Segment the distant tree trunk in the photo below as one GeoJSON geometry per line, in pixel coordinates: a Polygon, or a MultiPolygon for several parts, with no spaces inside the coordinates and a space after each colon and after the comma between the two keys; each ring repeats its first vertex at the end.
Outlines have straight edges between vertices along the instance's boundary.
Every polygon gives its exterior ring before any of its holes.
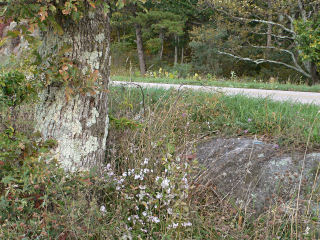
{"type": "Polygon", "coordinates": [[[123,44],[126,40],[125,36],[126,34],[125,29],[126,28],[122,27],[122,33],[123,31],[122,37],[123,35],[123,42],[122,40],[123,44]]]}
{"type": "Polygon", "coordinates": [[[174,60],[174,64],[175,66],[178,62],[178,48],[179,38],[176,34],[175,37],[175,51],[174,60]]]}
{"type": "Polygon", "coordinates": [[[310,85],[314,85],[320,83],[320,75],[318,71],[317,66],[314,62],[311,62],[310,65],[310,70],[311,78],[309,84],[310,85]]]}
{"type": "MultiPolygon", "coordinates": [[[[66,97],[66,89],[62,84],[48,87],[40,94],[40,101],[36,109],[37,130],[39,130],[45,139],[56,139],[58,146],[55,151],[55,155],[64,168],[71,171],[80,170],[86,170],[92,167],[100,166],[105,161],[106,140],[108,132],[108,116],[107,95],[106,91],[96,91],[95,94],[81,94],[75,91],[73,95],[69,94],[68,101],[66,97]]],[[[41,33],[42,45],[39,49],[39,54],[43,57],[49,57],[67,44],[71,46],[71,51],[65,55],[78,64],[79,68],[84,70],[99,71],[99,86],[106,90],[109,80],[109,65],[110,33],[109,18],[103,12],[103,10],[97,7],[94,12],[89,14],[89,6],[83,18],[79,22],[75,23],[69,18],[61,19],[60,24],[63,30],[63,35],[56,34],[52,29],[41,33]]]]}
{"type": "Polygon", "coordinates": [[[159,37],[161,42],[161,46],[160,50],[159,55],[160,60],[162,60],[164,48],[164,33],[162,32],[160,32],[159,37]]]}
{"type": "Polygon", "coordinates": [[[146,71],[145,59],[144,56],[143,43],[141,30],[141,26],[139,24],[135,24],[136,34],[136,41],[138,54],[140,69],[141,74],[144,75],[145,75],[146,71]]]}
{"type": "MultiPolygon", "coordinates": [[[[272,26],[273,28],[272,24],[267,24],[267,44],[266,42],[267,47],[272,47],[272,26]]],[[[272,53],[271,49],[267,49],[266,52],[266,56],[268,57],[272,57],[271,51],[272,53]]],[[[272,0],[268,0],[268,8],[271,12],[272,2],[272,0]]],[[[268,15],[268,21],[272,22],[272,13],[270,12],[268,15]]]]}
{"type": "Polygon", "coordinates": [[[272,25],[270,24],[268,24],[267,39],[267,46],[270,47],[272,46],[272,25]]]}
{"type": "Polygon", "coordinates": [[[120,32],[119,28],[116,28],[117,33],[117,37],[119,44],[120,42],[120,32]]]}
{"type": "Polygon", "coordinates": [[[181,52],[181,64],[185,63],[184,62],[184,47],[182,47],[181,52]]]}

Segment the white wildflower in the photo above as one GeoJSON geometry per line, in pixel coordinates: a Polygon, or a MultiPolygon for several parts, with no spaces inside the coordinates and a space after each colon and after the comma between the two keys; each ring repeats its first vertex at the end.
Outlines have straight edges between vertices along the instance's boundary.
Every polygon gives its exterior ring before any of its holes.
{"type": "Polygon", "coordinates": [[[106,207],[105,206],[101,206],[100,208],[100,212],[105,213],[106,213],[106,207]]]}
{"type": "Polygon", "coordinates": [[[145,196],[145,192],[143,191],[138,194],[139,200],[142,200],[145,196]]]}
{"type": "Polygon", "coordinates": [[[308,225],[305,230],[304,235],[308,235],[310,230],[310,227],[308,225]]]}
{"type": "Polygon", "coordinates": [[[160,219],[159,218],[155,216],[151,216],[150,218],[152,222],[157,223],[161,222],[160,221],[160,219]]]}
{"type": "Polygon", "coordinates": [[[160,193],[157,193],[156,198],[158,199],[160,199],[164,196],[160,193]]]}
{"type": "Polygon", "coordinates": [[[184,227],[187,227],[192,226],[192,223],[190,222],[185,222],[187,223],[182,223],[183,228],[184,227]]]}
{"type": "Polygon", "coordinates": [[[172,229],[173,227],[174,229],[178,227],[180,225],[177,223],[173,223],[172,225],[172,229]]]}
{"type": "Polygon", "coordinates": [[[143,164],[141,165],[147,165],[149,163],[149,159],[147,158],[145,158],[143,164]]]}
{"type": "Polygon", "coordinates": [[[169,215],[172,215],[173,213],[172,208],[168,208],[167,211],[169,215]]]}
{"type": "Polygon", "coordinates": [[[162,189],[163,187],[164,189],[169,187],[170,180],[166,178],[162,181],[161,185],[162,189]]]}
{"type": "Polygon", "coordinates": [[[136,180],[141,178],[140,174],[135,174],[134,179],[136,180]]]}

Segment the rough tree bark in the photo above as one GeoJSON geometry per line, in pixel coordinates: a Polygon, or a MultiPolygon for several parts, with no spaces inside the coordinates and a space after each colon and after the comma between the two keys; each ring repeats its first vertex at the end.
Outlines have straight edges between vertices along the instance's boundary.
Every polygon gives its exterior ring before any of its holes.
{"type": "MultiPolygon", "coordinates": [[[[76,93],[67,100],[65,94],[65,88],[61,86],[48,86],[43,93],[40,94],[40,102],[37,107],[36,112],[37,128],[41,133],[45,139],[53,138],[57,140],[58,146],[55,151],[56,156],[64,168],[69,171],[82,170],[86,170],[92,167],[96,167],[103,163],[105,158],[106,140],[108,132],[107,97],[106,91],[96,91],[96,95],[88,94],[83,95],[76,93]]],[[[85,15],[78,23],[65,19],[60,22],[64,32],[61,36],[52,31],[42,32],[41,35],[43,42],[39,50],[41,56],[48,56],[61,47],[66,44],[71,45],[71,51],[67,55],[69,58],[78,63],[79,68],[83,70],[99,71],[99,84],[103,89],[107,88],[109,80],[109,69],[110,29],[108,16],[104,14],[102,9],[89,10],[89,5],[85,15]]]]}
{"type": "Polygon", "coordinates": [[[138,54],[140,69],[141,74],[144,75],[145,75],[146,71],[145,59],[144,56],[143,43],[141,30],[141,26],[139,24],[135,24],[136,36],[136,41],[138,54]]]}

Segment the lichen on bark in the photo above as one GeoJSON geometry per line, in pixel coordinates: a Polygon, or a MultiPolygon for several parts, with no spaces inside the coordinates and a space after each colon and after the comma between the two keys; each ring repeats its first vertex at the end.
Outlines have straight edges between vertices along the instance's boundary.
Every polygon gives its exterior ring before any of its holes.
{"type": "Polygon", "coordinates": [[[42,32],[42,37],[43,43],[39,50],[40,55],[45,59],[57,53],[62,46],[66,45],[71,46],[71,49],[65,56],[76,62],[79,69],[84,72],[99,70],[99,76],[98,83],[101,91],[95,90],[95,93],[84,93],[75,92],[66,98],[66,89],[65,85],[48,85],[40,95],[40,100],[36,110],[37,131],[38,129],[45,139],[53,138],[59,143],[55,151],[55,155],[64,168],[69,171],[84,170],[101,165],[105,158],[106,140],[108,132],[107,99],[107,95],[106,91],[109,80],[109,41],[110,37],[109,32],[109,18],[105,15],[101,9],[97,8],[93,13],[88,13],[77,23],[70,21],[61,21],[61,26],[63,29],[63,35],[57,34],[50,30],[47,32],[42,32]]]}

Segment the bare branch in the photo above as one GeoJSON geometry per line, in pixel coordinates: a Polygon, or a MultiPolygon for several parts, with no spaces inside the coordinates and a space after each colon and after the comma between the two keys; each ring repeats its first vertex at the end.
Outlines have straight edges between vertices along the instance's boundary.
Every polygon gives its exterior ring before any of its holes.
{"type": "Polygon", "coordinates": [[[216,11],[221,12],[237,20],[248,22],[253,22],[266,24],[270,24],[276,26],[277,26],[290,33],[294,35],[294,36],[296,35],[295,31],[292,30],[288,28],[282,24],[271,21],[264,20],[258,19],[252,19],[240,17],[238,17],[228,14],[225,10],[219,9],[215,9],[216,11]]]}
{"type": "Polygon", "coordinates": [[[311,78],[311,75],[304,71],[301,67],[297,68],[298,67],[282,62],[273,60],[263,59],[257,59],[255,60],[250,58],[242,57],[230,53],[219,51],[216,52],[219,54],[226,55],[239,60],[252,62],[258,65],[264,63],[271,63],[285,66],[298,72],[299,72],[305,76],[309,78],[311,78]]]}
{"type": "Polygon", "coordinates": [[[290,27],[293,32],[294,30],[294,23],[295,21],[294,16],[291,16],[287,14],[284,15],[289,19],[290,23],[290,27]]]}
{"type": "Polygon", "coordinates": [[[286,53],[290,55],[295,67],[298,69],[300,69],[300,71],[304,71],[302,67],[298,64],[298,61],[294,53],[291,51],[287,49],[278,48],[273,46],[261,46],[251,45],[251,47],[255,48],[268,49],[272,49],[282,52],[286,53]]]}
{"type": "MultiPolygon", "coordinates": [[[[271,36],[279,39],[285,39],[294,40],[295,38],[289,36],[281,35],[271,34],[271,36]]],[[[250,33],[260,35],[268,35],[268,33],[263,33],[255,32],[251,31],[250,33]]]]}

